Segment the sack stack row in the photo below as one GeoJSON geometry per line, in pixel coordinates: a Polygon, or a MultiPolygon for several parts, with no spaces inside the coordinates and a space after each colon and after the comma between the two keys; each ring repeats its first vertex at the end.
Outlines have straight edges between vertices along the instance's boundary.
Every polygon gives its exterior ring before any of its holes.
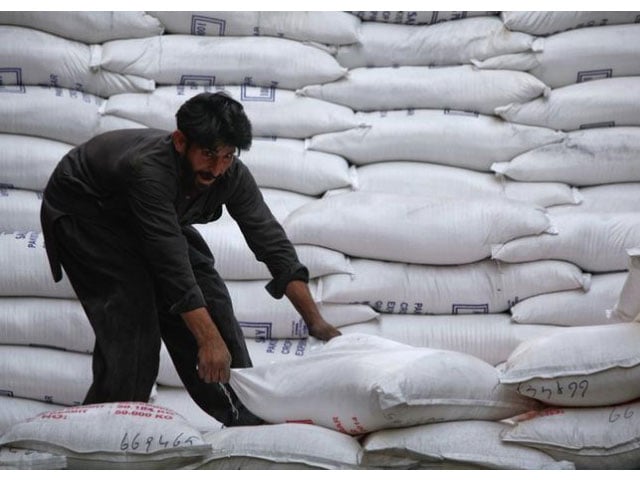
{"type": "MultiPolygon", "coordinates": [[[[589,343],[602,334],[613,344],[631,342],[637,330],[631,265],[640,239],[640,169],[633,163],[640,149],[639,91],[636,12],[207,12],[0,12],[2,89],[0,107],[0,257],[1,390],[0,433],[27,417],[81,401],[90,381],[93,334],[69,284],[51,281],[39,226],[40,193],[57,161],[72,147],[101,132],[119,128],[175,128],[175,112],[184,101],[200,92],[224,90],[244,104],[256,136],[251,150],[241,155],[311,273],[311,291],[326,319],[346,335],[326,353],[328,363],[345,348],[341,366],[324,364],[321,343],[310,339],[301,318],[286,300],[274,301],[264,289],[270,274],[250,252],[237,226],[226,212],[217,223],[197,226],[216,257],[216,265],[228,286],[256,368],[233,377],[261,384],[242,398],[256,413],[276,423],[293,420],[314,423],[323,435],[332,428],[353,457],[310,460],[306,452],[299,463],[318,468],[394,467],[587,468],[637,466],[638,447],[629,448],[620,456],[582,451],[537,448],[555,441],[514,435],[532,423],[562,417],[597,432],[605,410],[633,417],[621,404],[640,397],[625,385],[636,380],[631,345],[615,357],[589,343]],[[396,392],[380,400],[381,413],[359,412],[366,402],[348,389],[362,379],[345,368],[387,351],[394,352],[382,366],[397,366],[396,378],[418,369],[405,364],[419,352],[440,367],[447,395],[463,395],[476,409],[411,413],[409,422],[381,423],[375,418],[401,418],[393,406],[444,401],[441,392],[396,392]],[[344,391],[337,385],[274,383],[275,373],[290,379],[298,368],[310,377],[344,370],[344,391]],[[514,429],[499,420],[547,405],[565,409],[517,418],[514,429]],[[452,383],[478,368],[483,371],[460,392],[452,383]],[[508,409],[496,398],[482,397],[482,390],[506,396],[519,407],[508,409]],[[624,368],[624,375],[592,380],[590,374],[624,368]],[[584,421],[576,406],[588,406],[594,413],[584,421]],[[573,342],[581,347],[570,351],[558,345],[573,342]],[[311,399],[296,398],[297,391],[309,391],[311,399]],[[504,406],[488,415],[487,403],[504,406]],[[362,435],[355,451],[350,435],[362,435]],[[325,412],[328,422],[306,412],[325,412]],[[557,387],[548,403],[549,381],[557,387]],[[573,357],[556,358],[547,349],[573,357]],[[430,437],[444,440],[425,445],[430,437]]],[[[220,425],[200,411],[186,395],[164,348],[154,403],[176,410],[202,431],[218,432],[220,425]]],[[[265,465],[287,465],[286,460],[247,448],[251,438],[268,443],[264,450],[294,449],[300,442],[276,446],[268,433],[232,431],[213,468],[247,467],[247,457],[260,457],[265,465]]]]}

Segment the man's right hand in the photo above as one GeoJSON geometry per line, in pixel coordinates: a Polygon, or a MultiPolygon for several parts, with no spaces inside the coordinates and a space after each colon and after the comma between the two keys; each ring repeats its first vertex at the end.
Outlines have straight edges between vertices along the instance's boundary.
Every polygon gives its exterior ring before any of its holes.
{"type": "Polygon", "coordinates": [[[199,347],[198,356],[198,374],[200,379],[207,383],[229,383],[230,374],[231,356],[225,344],[214,345],[210,342],[199,347]]]}
{"type": "Polygon", "coordinates": [[[204,306],[191,311],[183,312],[181,315],[187,326],[194,336],[198,346],[198,363],[197,367],[199,378],[206,383],[218,382],[223,383],[228,383],[230,376],[231,355],[215,324],[211,318],[208,311],[204,306]]]}

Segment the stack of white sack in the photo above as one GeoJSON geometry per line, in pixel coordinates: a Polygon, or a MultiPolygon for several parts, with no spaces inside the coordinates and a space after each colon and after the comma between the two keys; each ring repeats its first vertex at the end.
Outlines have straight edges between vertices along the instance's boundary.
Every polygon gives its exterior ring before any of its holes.
{"type": "Polygon", "coordinates": [[[640,362],[637,345],[640,340],[640,324],[634,321],[629,323],[576,327],[525,342],[515,350],[505,364],[499,367],[501,384],[513,389],[523,396],[536,399],[546,404],[561,407],[544,411],[537,415],[517,419],[514,428],[503,433],[503,440],[510,443],[531,446],[547,453],[556,459],[571,461],[579,468],[592,469],[623,469],[636,468],[640,459],[640,447],[637,439],[640,362]]]}
{"type": "Polygon", "coordinates": [[[25,85],[38,85],[52,89],[65,88],[81,93],[85,92],[105,98],[118,93],[152,91],[155,87],[154,81],[136,76],[109,72],[100,68],[101,46],[97,44],[89,45],[25,27],[0,25],[0,54],[6,65],[11,65],[10,69],[3,69],[3,85],[18,88],[25,85]],[[38,45],[39,48],[23,48],[27,45],[38,45]]]}
{"type": "Polygon", "coordinates": [[[551,220],[557,229],[557,233],[553,235],[544,234],[519,238],[494,246],[492,250],[492,258],[506,262],[525,262],[546,259],[564,260],[575,264],[588,273],[606,273],[626,270],[628,265],[627,249],[640,245],[640,212],[574,213],[568,211],[551,216],[551,220]]]}
{"type": "MultiPolygon", "coordinates": [[[[608,79],[561,87],[546,83],[544,68],[477,68],[505,58],[550,58],[553,51],[562,55],[566,37],[534,38],[604,18],[611,24],[635,22],[628,12],[503,12],[501,25],[495,12],[326,12],[131,12],[0,12],[0,23],[8,30],[36,29],[55,36],[51,48],[67,37],[76,50],[93,53],[88,76],[116,78],[139,86],[157,83],[153,92],[93,95],[62,84],[66,77],[38,79],[48,87],[5,85],[0,110],[0,142],[16,143],[16,153],[0,158],[0,185],[26,190],[41,190],[55,162],[66,150],[100,132],[118,128],[175,128],[175,112],[184,101],[200,92],[225,90],[244,105],[253,125],[254,149],[242,154],[312,275],[311,289],[324,316],[346,334],[363,331],[417,347],[446,351],[441,377],[451,382],[461,377],[451,368],[465,357],[463,370],[477,372],[466,388],[480,396],[487,391],[477,368],[504,362],[521,342],[547,338],[568,326],[608,324],[630,315],[635,302],[615,299],[626,284],[627,250],[636,246],[629,205],[640,199],[639,181],[624,176],[634,168],[622,151],[611,160],[619,139],[600,137],[588,143],[601,160],[576,159],[570,175],[554,166],[554,177],[524,179],[495,172],[492,167],[547,149],[567,159],[572,140],[584,148],[590,140],[569,133],[582,125],[616,125],[616,134],[637,125],[636,79],[625,64],[608,79]],[[395,291],[349,291],[355,300],[322,301],[330,283],[359,286],[373,281],[358,274],[363,264],[390,264],[378,278],[387,280],[395,270],[439,275],[428,290],[410,284],[395,291]],[[491,261],[492,247],[554,237],[557,242],[577,242],[599,237],[595,255],[581,245],[576,255],[566,252],[529,260],[491,261]],[[610,222],[601,233],[572,234],[562,212],[593,212],[623,223],[624,246],[618,244],[610,222]],[[550,18],[555,25],[545,33],[515,27],[506,14],[550,18]],[[446,280],[460,284],[447,298],[432,295],[446,280]],[[554,107],[559,101],[565,111],[526,115],[533,105],[554,107]],[[468,272],[482,278],[474,284],[455,280],[455,273],[468,272]],[[24,152],[47,150],[26,160],[24,152]],[[433,306],[445,314],[423,315],[433,306]],[[327,220],[314,215],[326,207],[327,220]],[[487,312],[479,315],[451,315],[457,313],[487,312]],[[326,191],[335,195],[318,200],[326,191]]],[[[68,283],[52,283],[39,232],[0,235],[3,296],[10,319],[5,330],[13,345],[1,347],[88,356],[93,340],[87,323],[75,326],[83,316],[68,283]],[[31,323],[48,323],[31,337],[20,330],[31,323]],[[68,319],[52,332],[53,314],[68,319]],[[39,302],[61,302],[50,308],[39,302]]],[[[308,337],[298,314],[283,300],[275,301],[263,290],[269,273],[250,253],[238,228],[225,213],[217,225],[197,226],[210,245],[236,306],[257,371],[303,368],[323,343],[308,337]]],[[[323,427],[282,433],[282,442],[270,443],[270,430],[227,432],[244,445],[229,447],[224,430],[195,406],[184,390],[163,347],[156,403],[181,412],[196,429],[222,435],[213,456],[198,458],[201,468],[274,468],[350,468],[359,453],[346,434],[329,440],[323,427]],[[313,457],[298,435],[342,446],[342,454],[328,448],[313,457]]],[[[451,434],[451,448],[408,445],[410,432],[394,429],[402,441],[371,461],[374,467],[566,468],[570,465],[522,445],[497,443],[499,419],[528,410],[530,405],[487,418],[465,417],[489,425],[463,425],[462,415],[449,415],[457,420],[431,425],[451,434]],[[470,441],[464,446],[454,439],[482,434],[496,442],[488,456],[470,441]]],[[[10,194],[0,199],[0,221],[10,227],[35,221],[35,197],[26,192],[3,190],[10,194]],[[8,202],[17,198],[21,215],[8,202]]],[[[0,396],[0,430],[57,405],[26,398],[0,396]]],[[[582,80],[599,78],[592,71],[611,67],[584,64],[582,80]]],[[[623,58],[628,45],[620,45],[609,58],[623,58]]],[[[334,402],[318,395],[304,406],[334,402]]],[[[403,367],[395,376],[429,371],[403,367]]],[[[491,380],[492,395],[504,389],[491,380]]],[[[531,400],[511,392],[518,402],[531,400]]],[[[348,399],[354,391],[339,393],[348,399]]]]}
{"type": "Polygon", "coordinates": [[[362,440],[363,450],[361,465],[366,468],[437,469],[545,470],[570,470],[574,468],[573,463],[566,461],[557,461],[550,455],[527,445],[513,444],[502,441],[501,435],[510,426],[504,422],[480,420],[462,420],[464,421],[446,422],[372,432],[362,440]]]}
{"type": "Polygon", "coordinates": [[[573,30],[536,39],[533,43],[531,51],[519,53],[501,55],[486,59],[477,57],[473,63],[480,68],[507,69],[526,71],[537,77],[552,89],[582,82],[613,77],[630,77],[640,75],[640,68],[638,62],[640,55],[635,46],[640,40],[640,24],[624,24],[573,30]]]}

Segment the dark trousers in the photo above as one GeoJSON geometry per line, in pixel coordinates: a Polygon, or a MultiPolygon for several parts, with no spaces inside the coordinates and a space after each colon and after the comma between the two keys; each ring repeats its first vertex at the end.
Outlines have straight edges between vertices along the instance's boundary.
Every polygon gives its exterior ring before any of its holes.
{"type": "MultiPolygon", "coordinates": [[[[169,313],[169,307],[156,287],[148,266],[143,257],[141,247],[127,230],[116,222],[107,223],[91,217],[63,216],[57,220],[54,229],[61,262],[95,332],[96,340],[93,355],[93,382],[84,401],[85,404],[121,401],[140,401],[147,402],[158,374],[161,338],[165,344],[178,373],[188,393],[203,410],[226,425],[259,423],[240,403],[229,385],[203,382],[197,375],[198,350],[195,338],[179,315],[169,313]]],[[[214,259],[206,243],[193,227],[186,227],[182,229],[189,246],[189,258],[198,284],[203,292],[209,312],[231,354],[233,368],[252,367],[242,331],[235,317],[227,288],[214,267],[214,259]]]]}

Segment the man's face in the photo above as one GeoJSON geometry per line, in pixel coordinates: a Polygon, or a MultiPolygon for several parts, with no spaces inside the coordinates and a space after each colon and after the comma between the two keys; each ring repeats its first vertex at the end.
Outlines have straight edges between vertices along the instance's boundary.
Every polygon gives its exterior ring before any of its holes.
{"type": "Polygon", "coordinates": [[[186,156],[189,161],[195,175],[195,187],[199,189],[203,189],[208,187],[216,181],[219,177],[225,173],[232,164],[236,157],[236,150],[235,146],[221,145],[214,150],[210,148],[202,147],[195,145],[190,145],[186,152],[186,156]]]}

